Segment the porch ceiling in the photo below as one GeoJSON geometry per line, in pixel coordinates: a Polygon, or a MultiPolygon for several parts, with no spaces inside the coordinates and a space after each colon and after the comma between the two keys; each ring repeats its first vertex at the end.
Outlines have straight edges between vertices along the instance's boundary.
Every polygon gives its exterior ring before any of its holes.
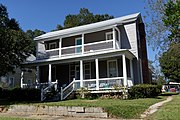
{"type": "Polygon", "coordinates": [[[37,60],[29,62],[28,62],[21,64],[25,67],[39,66],[43,65],[54,64],[66,63],[75,62],[82,60],[93,60],[97,58],[99,59],[113,57],[121,56],[121,55],[125,54],[126,57],[130,59],[136,58],[135,57],[132,53],[132,52],[126,49],[120,49],[122,50],[118,50],[104,51],[96,53],[91,53],[80,55],[68,56],[56,58],[46,59],[41,60],[37,60]]]}

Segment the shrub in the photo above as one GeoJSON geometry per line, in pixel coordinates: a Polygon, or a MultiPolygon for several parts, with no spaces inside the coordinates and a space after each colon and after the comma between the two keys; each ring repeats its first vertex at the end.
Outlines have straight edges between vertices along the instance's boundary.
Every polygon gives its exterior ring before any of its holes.
{"type": "Polygon", "coordinates": [[[141,85],[136,85],[130,88],[128,92],[129,94],[129,98],[133,99],[144,98],[150,98],[158,96],[161,92],[161,86],[148,84],[139,84],[141,85]]]}
{"type": "Polygon", "coordinates": [[[11,101],[39,101],[41,96],[41,91],[38,89],[27,89],[15,88],[10,90],[6,89],[3,89],[1,94],[2,94],[0,97],[4,99],[9,99],[11,101]]]}

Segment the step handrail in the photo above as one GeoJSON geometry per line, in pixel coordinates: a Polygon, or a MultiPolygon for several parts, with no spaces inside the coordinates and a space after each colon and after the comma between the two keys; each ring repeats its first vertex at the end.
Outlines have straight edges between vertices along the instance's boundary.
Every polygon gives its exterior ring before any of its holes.
{"type": "Polygon", "coordinates": [[[41,101],[44,101],[46,99],[45,95],[48,89],[49,89],[54,86],[56,91],[57,89],[58,80],[54,81],[56,82],[51,82],[49,86],[43,89],[41,89],[41,101]],[[55,87],[55,85],[56,85],[56,86],[55,87]]]}
{"type": "Polygon", "coordinates": [[[63,89],[63,87],[61,87],[61,100],[63,100],[67,98],[74,90],[75,77],[72,82],[67,86],[63,89]],[[73,87],[71,91],[64,96],[66,97],[63,97],[64,93],[64,91],[65,91],[72,86],[73,84],[73,87]]]}

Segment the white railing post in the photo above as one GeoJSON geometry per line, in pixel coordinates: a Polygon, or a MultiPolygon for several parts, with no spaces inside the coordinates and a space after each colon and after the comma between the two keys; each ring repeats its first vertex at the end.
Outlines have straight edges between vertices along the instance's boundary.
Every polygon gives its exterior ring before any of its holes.
{"type": "Polygon", "coordinates": [[[96,72],[96,90],[99,90],[99,70],[98,59],[95,59],[96,72]]]}
{"type": "Polygon", "coordinates": [[[84,54],[84,34],[82,34],[82,54],[84,54]]]}
{"type": "Polygon", "coordinates": [[[128,87],[127,84],[128,86],[127,81],[127,75],[126,62],[126,58],[124,54],[122,56],[123,67],[123,71],[124,85],[126,87],[128,87]]]}
{"type": "Polygon", "coordinates": [[[80,87],[83,87],[83,62],[84,61],[80,60],[80,87]]]}
{"type": "Polygon", "coordinates": [[[63,87],[61,87],[61,100],[63,100],[63,87]]]}
{"type": "Polygon", "coordinates": [[[75,88],[75,78],[73,78],[73,92],[75,88]]]}
{"type": "Polygon", "coordinates": [[[113,29],[113,49],[116,49],[116,32],[114,26],[113,29]]]}
{"type": "Polygon", "coordinates": [[[24,73],[25,72],[21,71],[21,88],[23,88],[23,83],[24,73]]]}
{"type": "Polygon", "coordinates": [[[48,78],[48,82],[50,85],[52,81],[51,74],[52,74],[51,71],[51,67],[52,67],[50,63],[49,65],[49,73],[48,78]]]}
{"type": "Polygon", "coordinates": [[[39,80],[39,66],[36,66],[36,84],[35,88],[38,88],[38,85],[40,81],[39,80]]]}
{"type": "Polygon", "coordinates": [[[62,38],[60,38],[59,41],[59,57],[61,57],[62,51],[61,47],[62,49],[62,38]]]}

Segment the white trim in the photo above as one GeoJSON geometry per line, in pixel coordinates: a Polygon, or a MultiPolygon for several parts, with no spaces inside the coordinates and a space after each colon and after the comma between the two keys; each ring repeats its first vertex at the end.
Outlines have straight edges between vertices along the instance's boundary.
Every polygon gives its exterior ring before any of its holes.
{"type": "Polygon", "coordinates": [[[61,57],[61,56],[62,52],[61,54],[62,50],[61,52],[62,44],[62,38],[60,38],[59,41],[59,57],[61,57]]]}
{"type": "Polygon", "coordinates": [[[39,66],[36,66],[36,83],[37,83],[41,82],[39,80],[39,66]]]}
{"type": "Polygon", "coordinates": [[[80,87],[83,87],[83,62],[84,61],[80,60],[80,87]]]}
{"type": "Polygon", "coordinates": [[[96,90],[99,90],[99,61],[96,57],[95,61],[96,73],[96,90]]]}
{"type": "Polygon", "coordinates": [[[56,49],[57,49],[57,43],[55,42],[51,42],[50,44],[49,42],[49,50],[56,49]],[[51,48],[50,46],[53,45],[55,45],[55,48],[51,48]]]}
{"type": "Polygon", "coordinates": [[[51,78],[52,74],[52,71],[51,73],[52,68],[51,64],[49,64],[49,68],[48,79],[48,81],[49,85],[52,81],[52,76],[51,78]]]}
{"type": "Polygon", "coordinates": [[[25,72],[21,71],[21,88],[23,88],[23,85],[24,73],[25,72]]]}
{"type": "Polygon", "coordinates": [[[114,26],[113,29],[113,49],[116,49],[116,32],[114,26]]]}
{"type": "Polygon", "coordinates": [[[82,49],[81,47],[82,51],[81,49],[82,54],[84,54],[84,34],[82,34],[82,39],[81,37],[82,43],[82,49]]]}
{"type": "Polygon", "coordinates": [[[124,85],[125,87],[129,85],[128,84],[127,81],[128,83],[127,78],[127,73],[126,62],[126,58],[125,54],[122,55],[123,67],[123,73],[124,81],[124,85]]]}
{"type": "Polygon", "coordinates": [[[115,62],[116,66],[116,77],[118,77],[118,66],[117,62],[118,64],[117,59],[113,59],[115,60],[107,60],[107,77],[110,78],[111,78],[109,75],[109,63],[111,62],[115,62]]]}

